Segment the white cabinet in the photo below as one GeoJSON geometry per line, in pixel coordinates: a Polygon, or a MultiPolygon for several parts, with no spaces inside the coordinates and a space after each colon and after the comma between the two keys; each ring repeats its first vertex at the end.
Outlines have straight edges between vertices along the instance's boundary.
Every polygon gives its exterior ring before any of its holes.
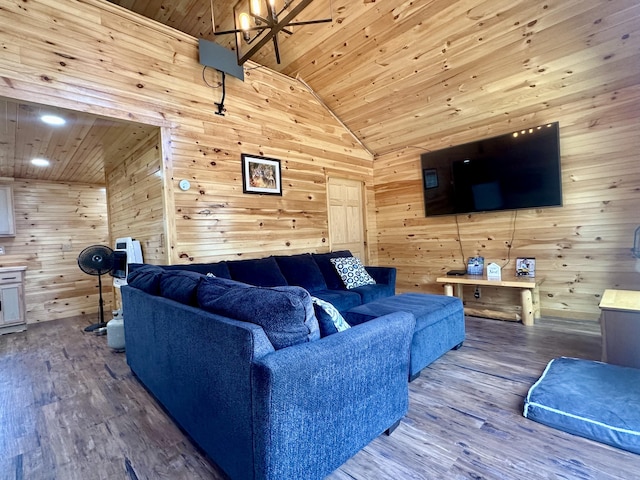
{"type": "Polygon", "coordinates": [[[13,201],[13,190],[11,185],[0,185],[0,236],[15,236],[15,219],[13,201]]]}
{"type": "Polygon", "coordinates": [[[24,274],[27,267],[6,267],[0,269],[0,334],[22,331],[26,330],[26,313],[24,294],[24,274]]]}

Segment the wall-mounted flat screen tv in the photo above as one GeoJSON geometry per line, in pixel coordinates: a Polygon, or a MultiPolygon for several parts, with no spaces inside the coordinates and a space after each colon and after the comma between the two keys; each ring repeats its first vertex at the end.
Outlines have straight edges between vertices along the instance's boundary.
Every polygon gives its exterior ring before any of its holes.
{"type": "Polygon", "coordinates": [[[559,134],[559,124],[555,122],[511,133],[421,154],[426,217],[431,216],[558,206],[562,206],[562,191],[559,134]]]}

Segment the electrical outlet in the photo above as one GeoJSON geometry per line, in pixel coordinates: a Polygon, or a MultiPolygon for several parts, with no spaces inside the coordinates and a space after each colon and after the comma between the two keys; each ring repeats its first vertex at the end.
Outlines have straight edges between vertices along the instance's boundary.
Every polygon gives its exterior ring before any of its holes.
{"type": "Polygon", "coordinates": [[[4,255],[5,254],[5,250],[4,246],[0,246],[0,255],[4,255]]]}

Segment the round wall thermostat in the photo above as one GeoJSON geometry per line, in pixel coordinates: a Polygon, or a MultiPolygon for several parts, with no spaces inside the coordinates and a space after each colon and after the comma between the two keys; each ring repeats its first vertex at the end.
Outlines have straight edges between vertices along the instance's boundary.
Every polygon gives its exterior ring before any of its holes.
{"type": "Polygon", "coordinates": [[[179,181],[179,188],[184,191],[186,191],[190,189],[190,183],[188,180],[184,179],[179,181]]]}

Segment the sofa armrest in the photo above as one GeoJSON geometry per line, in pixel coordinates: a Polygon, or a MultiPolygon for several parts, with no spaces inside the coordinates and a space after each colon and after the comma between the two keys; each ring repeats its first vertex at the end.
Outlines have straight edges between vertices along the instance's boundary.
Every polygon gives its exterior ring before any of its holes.
{"type": "Polygon", "coordinates": [[[122,291],[127,362],[136,376],[198,445],[232,478],[250,478],[253,471],[253,456],[251,382],[252,363],[256,357],[270,354],[274,350],[261,326],[224,317],[158,296],[150,295],[130,286],[122,286],[122,291]]]}
{"type": "Polygon", "coordinates": [[[396,312],[311,343],[306,343],[273,352],[255,360],[252,375],[254,445],[256,462],[256,478],[272,479],[293,478],[324,478],[362,448],[404,416],[408,408],[408,374],[410,345],[415,325],[415,317],[405,312],[396,312]]]}
{"type": "Polygon", "coordinates": [[[367,271],[376,282],[377,283],[382,284],[393,285],[395,288],[396,278],[396,274],[397,272],[395,267],[366,266],[365,268],[367,271]]]}

